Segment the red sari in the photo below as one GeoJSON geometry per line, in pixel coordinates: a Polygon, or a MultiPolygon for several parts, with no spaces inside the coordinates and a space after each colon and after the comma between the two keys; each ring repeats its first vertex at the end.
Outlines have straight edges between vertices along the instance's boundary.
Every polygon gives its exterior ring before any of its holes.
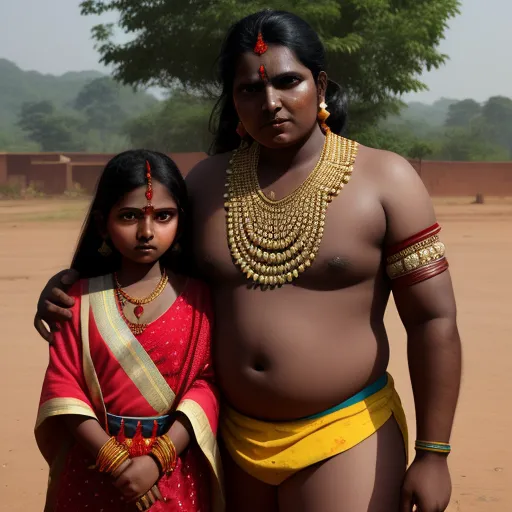
{"type": "Polygon", "coordinates": [[[218,395],[214,385],[210,351],[211,333],[211,305],[207,287],[199,281],[190,280],[183,292],[162,316],[150,324],[141,335],[134,336],[122,318],[116,302],[111,275],[79,282],[69,293],[75,298],[72,321],[62,325],[50,350],[50,359],[43,385],[35,432],[39,448],[50,466],[50,475],[45,511],[99,512],[136,511],[136,505],[125,503],[107,476],[89,467],[96,462],[72,437],[59,416],[74,414],[97,419],[108,433],[107,413],[125,417],[150,418],[180,412],[186,415],[192,426],[196,438],[179,458],[176,469],[171,476],[160,479],[158,485],[166,501],[157,503],[150,509],[155,512],[212,512],[223,509],[220,459],[215,438],[219,414],[218,395]]]}

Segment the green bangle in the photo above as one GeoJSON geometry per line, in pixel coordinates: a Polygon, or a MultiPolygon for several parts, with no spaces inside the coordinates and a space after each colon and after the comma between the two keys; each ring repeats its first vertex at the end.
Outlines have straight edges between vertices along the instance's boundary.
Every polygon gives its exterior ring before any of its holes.
{"type": "Polygon", "coordinates": [[[417,440],[415,443],[416,450],[427,451],[439,453],[449,454],[451,451],[451,446],[447,443],[437,442],[423,441],[417,440]]]}

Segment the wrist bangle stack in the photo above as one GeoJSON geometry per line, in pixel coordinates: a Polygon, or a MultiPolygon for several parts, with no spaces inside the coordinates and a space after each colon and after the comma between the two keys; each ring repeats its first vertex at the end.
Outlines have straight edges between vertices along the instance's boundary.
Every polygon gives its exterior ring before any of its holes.
{"type": "Polygon", "coordinates": [[[157,438],[154,444],[150,454],[154,459],[158,460],[159,465],[162,473],[168,475],[175,469],[177,460],[177,455],[175,447],[172,441],[166,434],[157,438]]]}
{"type": "Polygon", "coordinates": [[[96,467],[99,471],[111,474],[117,470],[129,457],[129,454],[126,448],[117,441],[115,437],[111,437],[101,448],[98,454],[96,462],[96,467]]]}
{"type": "Polygon", "coordinates": [[[433,452],[440,453],[449,454],[451,451],[451,447],[449,444],[440,442],[435,442],[416,440],[415,445],[416,450],[433,452]]]}

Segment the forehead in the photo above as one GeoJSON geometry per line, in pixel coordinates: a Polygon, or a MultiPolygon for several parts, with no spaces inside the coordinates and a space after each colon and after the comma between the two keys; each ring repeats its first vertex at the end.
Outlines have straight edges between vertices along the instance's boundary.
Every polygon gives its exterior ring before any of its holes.
{"type": "MultiPolygon", "coordinates": [[[[176,207],[176,202],[166,187],[156,180],[152,180],[153,197],[151,202],[155,208],[170,207],[176,207]]],[[[147,205],[148,202],[145,195],[147,189],[146,186],[141,186],[128,193],[119,201],[118,206],[120,208],[125,207],[142,208],[147,205]]]]}
{"type": "Polygon", "coordinates": [[[297,72],[306,73],[311,71],[307,67],[303,65],[292,50],[284,46],[269,44],[268,50],[261,56],[257,55],[253,52],[246,52],[241,55],[238,60],[235,76],[235,82],[250,78],[258,75],[259,66],[264,65],[269,75],[276,75],[289,72],[297,72]]]}

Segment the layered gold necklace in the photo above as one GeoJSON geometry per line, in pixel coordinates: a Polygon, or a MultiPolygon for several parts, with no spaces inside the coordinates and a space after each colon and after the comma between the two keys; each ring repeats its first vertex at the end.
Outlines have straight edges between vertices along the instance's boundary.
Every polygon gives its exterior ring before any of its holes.
{"type": "Polygon", "coordinates": [[[228,242],[234,262],[251,281],[262,287],[272,287],[290,283],[309,267],[317,255],[323,235],[328,204],[337,196],[350,178],[358,149],[358,143],[327,132],[320,160],[308,177],[294,192],[280,200],[269,199],[260,189],[257,175],[260,147],[256,142],[235,152],[227,172],[225,201],[228,242]]]}

